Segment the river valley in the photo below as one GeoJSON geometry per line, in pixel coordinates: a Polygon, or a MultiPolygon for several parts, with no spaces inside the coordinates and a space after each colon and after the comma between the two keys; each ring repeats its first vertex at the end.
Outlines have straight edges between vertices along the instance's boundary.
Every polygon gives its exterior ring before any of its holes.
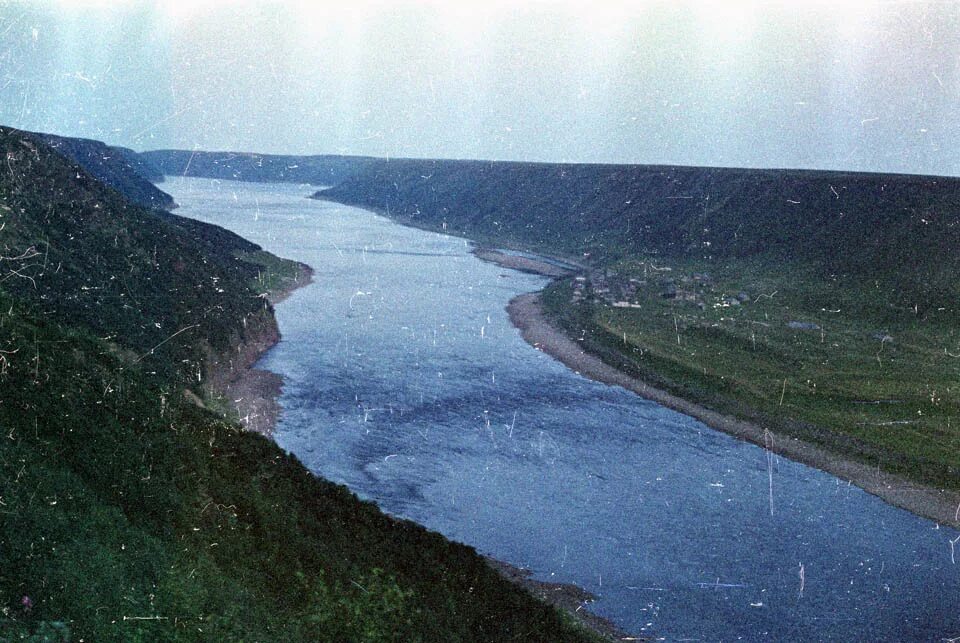
{"type": "Polygon", "coordinates": [[[960,635],[960,569],[953,553],[960,534],[892,506],[829,474],[786,460],[621,389],[587,380],[524,342],[504,310],[512,297],[544,287],[547,279],[479,261],[465,240],[401,226],[368,211],[305,198],[311,186],[170,178],[162,187],[182,206],[175,213],[221,225],[281,256],[308,263],[316,271],[312,282],[276,307],[283,340],[257,365],[283,376],[282,412],[274,437],[318,475],[346,485],[392,514],[415,521],[496,558],[531,569],[539,579],[577,584],[599,597],[590,608],[627,631],[675,640],[935,640],[960,635]]]}

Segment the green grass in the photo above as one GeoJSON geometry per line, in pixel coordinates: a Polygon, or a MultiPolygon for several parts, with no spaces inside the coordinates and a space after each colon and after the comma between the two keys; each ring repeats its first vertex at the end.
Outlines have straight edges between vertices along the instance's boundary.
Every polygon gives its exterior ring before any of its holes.
{"type": "Polygon", "coordinates": [[[263,294],[272,299],[280,295],[294,286],[297,282],[305,277],[305,268],[302,264],[287,259],[283,259],[262,250],[254,251],[239,251],[236,256],[242,261],[256,267],[256,276],[252,281],[253,288],[259,293],[263,294]]]}
{"type": "MultiPolygon", "coordinates": [[[[960,489],[960,356],[960,334],[952,313],[931,311],[921,316],[867,285],[824,280],[815,271],[784,263],[771,268],[759,262],[728,262],[721,268],[689,262],[657,260],[673,267],[673,277],[709,269],[714,281],[701,289],[704,307],[663,298],[656,282],[640,290],[641,309],[618,309],[599,304],[571,306],[569,283],[551,285],[545,296],[546,309],[566,328],[579,334],[585,331],[590,346],[608,361],[690,399],[724,412],[800,437],[929,484],[960,489]],[[715,306],[724,296],[747,292],[751,301],[739,306],[715,306]],[[820,330],[789,329],[789,321],[813,322],[820,330]]],[[[639,260],[617,266],[627,274],[641,274],[639,260]]]]}
{"type": "MultiPolygon", "coordinates": [[[[498,577],[472,549],[448,541],[411,523],[392,519],[340,486],[317,479],[271,442],[182,400],[169,382],[155,383],[148,360],[133,365],[91,334],[36,323],[30,309],[2,315],[4,350],[12,351],[1,379],[4,395],[0,410],[0,593],[6,616],[0,619],[0,639],[8,640],[64,623],[75,638],[94,640],[357,640],[592,640],[558,614],[498,577]],[[55,367],[35,369],[29,351],[36,342],[65,347],[55,367]],[[29,612],[20,605],[25,595],[34,603],[29,612]]],[[[11,298],[0,294],[3,311],[10,311],[11,298]]]]}

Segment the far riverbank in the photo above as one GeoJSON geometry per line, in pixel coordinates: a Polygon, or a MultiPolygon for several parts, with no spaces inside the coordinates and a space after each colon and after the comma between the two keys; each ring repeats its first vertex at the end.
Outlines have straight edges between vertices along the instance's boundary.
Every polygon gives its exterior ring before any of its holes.
{"type": "MultiPolygon", "coordinates": [[[[853,484],[893,505],[944,525],[960,527],[960,493],[928,487],[859,462],[838,455],[808,442],[775,433],[755,424],[722,414],[654,387],[641,380],[628,375],[604,362],[598,357],[585,351],[580,344],[552,323],[542,308],[538,292],[514,297],[507,308],[511,321],[529,344],[553,357],[581,375],[603,383],[619,386],[673,410],[695,418],[708,426],[770,450],[774,453],[829,473],[853,484]]],[[[479,251],[474,254],[480,258],[506,267],[522,269],[555,278],[562,276],[554,265],[522,257],[523,267],[517,265],[518,258],[493,251],[479,251]]]]}

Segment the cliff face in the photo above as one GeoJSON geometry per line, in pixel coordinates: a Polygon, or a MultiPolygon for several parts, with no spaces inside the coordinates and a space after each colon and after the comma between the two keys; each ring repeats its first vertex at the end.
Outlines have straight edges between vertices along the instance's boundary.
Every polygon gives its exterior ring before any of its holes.
{"type": "Polygon", "coordinates": [[[286,182],[319,185],[334,185],[353,175],[373,160],[367,157],[324,155],[307,156],[177,150],[159,150],[140,153],[138,157],[149,166],[155,168],[165,175],[187,176],[258,182],[286,182]]]}
{"type": "Polygon", "coordinates": [[[174,198],[152,185],[163,180],[163,174],[132,150],[126,148],[110,146],[96,140],[65,137],[48,134],[37,134],[38,138],[68,159],[76,163],[100,181],[123,194],[129,200],[144,207],[170,210],[175,207],[174,198]]]}
{"type": "Polygon", "coordinates": [[[811,171],[645,166],[537,164],[494,162],[407,160],[377,160],[335,187],[316,193],[318,197],[376,209],[404,222],[441,229],[486,241],[515,244],[568,254],[590,253],[595,261],[606,262],[640,254],[696,258],[712,262],[739,257],[810,262],[820,266],[824,274],[883,280],[940,301],[951,297],[960,262],[954,250],[960,240],[960,180],[952,178],[811,171]]]}

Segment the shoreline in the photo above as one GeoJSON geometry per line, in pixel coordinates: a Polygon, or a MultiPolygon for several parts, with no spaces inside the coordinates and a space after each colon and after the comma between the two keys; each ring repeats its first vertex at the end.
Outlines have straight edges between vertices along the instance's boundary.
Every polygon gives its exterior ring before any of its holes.
{"type": "MultiPolygon", "coordinates": [[[[933,488],[834,453],[814,444],[766,429],[754,423],[720,413],[652,386],[609,365],[596,356],[583,350],[577,342],[550,322],[540,304],[540,293],[529,293],[513,298],[506,307],[510,320],[528,343],[559,361],[578,374],[601,383],[619,386],[644,398],[699,420],[707,426],[769,450],[779,455],[825,472],[849,482],[892,505],[940,524],[960,529],[960,492],[933,488]]],[[[504,266],[555,278],[556,266],[522,257],[522,267],[518,267],[515,257],[493,251],[473,252],[478,258],[504,266]]]]}
{"type": "Polygon", "coordinates": [[[501,266],[524,272],[556,278],[573,274],[573,271],[553,264],[523,256],[511,255],[488,247],[478,246],[471,249],[471,254],[482,260],[501,266]]]}
{"type": "Polygon", "coordinates": [[[506,307],[511,323],[520,330],[522,337],[537,349],[548,354],[579,374],[602,383],[619,386],[644,398],[699,420],[709,427],[752,443],[787,458],[823,471],[849,482],[892,505],[946,526],[960,528],[960,492],[935,489],[841,456],[810,443],[765,429],[753,423],[725,415],[652,386],[605,363],[598,357],[583,350],[579,344],[550,322],[540,306],[540,293],[528,293],[514,298],[506,307]]]}
{"type": "Polygon", "coordinates": [[[596,600],[596,596],[575,584],[540,581],[532,578],[532,571],[483,554],[483,557],[489,565],[508,581],[521,587],[542,601],[569,613],[585,627],[603,636],[616,641],[648,641],[652,639],[630,635],[609,620],[583,608],[596,600]]]}
{"type": "Polygon", "coordinates": [[[314,270],[309,266],[300,262],[297,276],[280,289],[268,295],[270,327],[264,337],[254,337],[253,342],[246,342],[236,347],[243,358],[239,365],[214,364],[213,389],[223,397],[236,413],[239,422],[247,430],[272,438],[281,409],[278,399],[282,391],[283,379],[279,374],[255,367],[262,356],[281,340],[277,327],[273,307],[286,299],[295,291],[312,283],[314,270]]]}
{"type": "MultiPolygon", "coordinates": [[[[218,378],[222,381],[215,387],[217,392],[233,404],[241,424],[245,429],[259,433],[271,440],[281,409],[278,399],[282,391],[283,379],[281,375],[254,366],[264,354],[280,341],[280,333],[276,331],[265,341],[254,341],[255,349],[240,369],[219,367],[218,378]]],[[[620,629],[612,622],[583,608],[596,599],[592,594],[574,584],[552,583],[533,579],[531,571],[491,557],[483,555],[488,565],[510,582],[524,589],[542,601],[567,612],[586,628],[611,640],[644,641],[649,639],[632,636],[620,629]]],[[[312,283],[313,269],[302,262],[298,276],[282,289],[270,295],[268,299],[272,307],[290,297],[296,290],[312,283]]],[[[271,318],[275,327],[275,317],[271,309],[271,318]]],[[[525,260],[538,266],[539,262],[525,260]]],[[[527,268],[533,273],[539,270],[527,268]]]]}

